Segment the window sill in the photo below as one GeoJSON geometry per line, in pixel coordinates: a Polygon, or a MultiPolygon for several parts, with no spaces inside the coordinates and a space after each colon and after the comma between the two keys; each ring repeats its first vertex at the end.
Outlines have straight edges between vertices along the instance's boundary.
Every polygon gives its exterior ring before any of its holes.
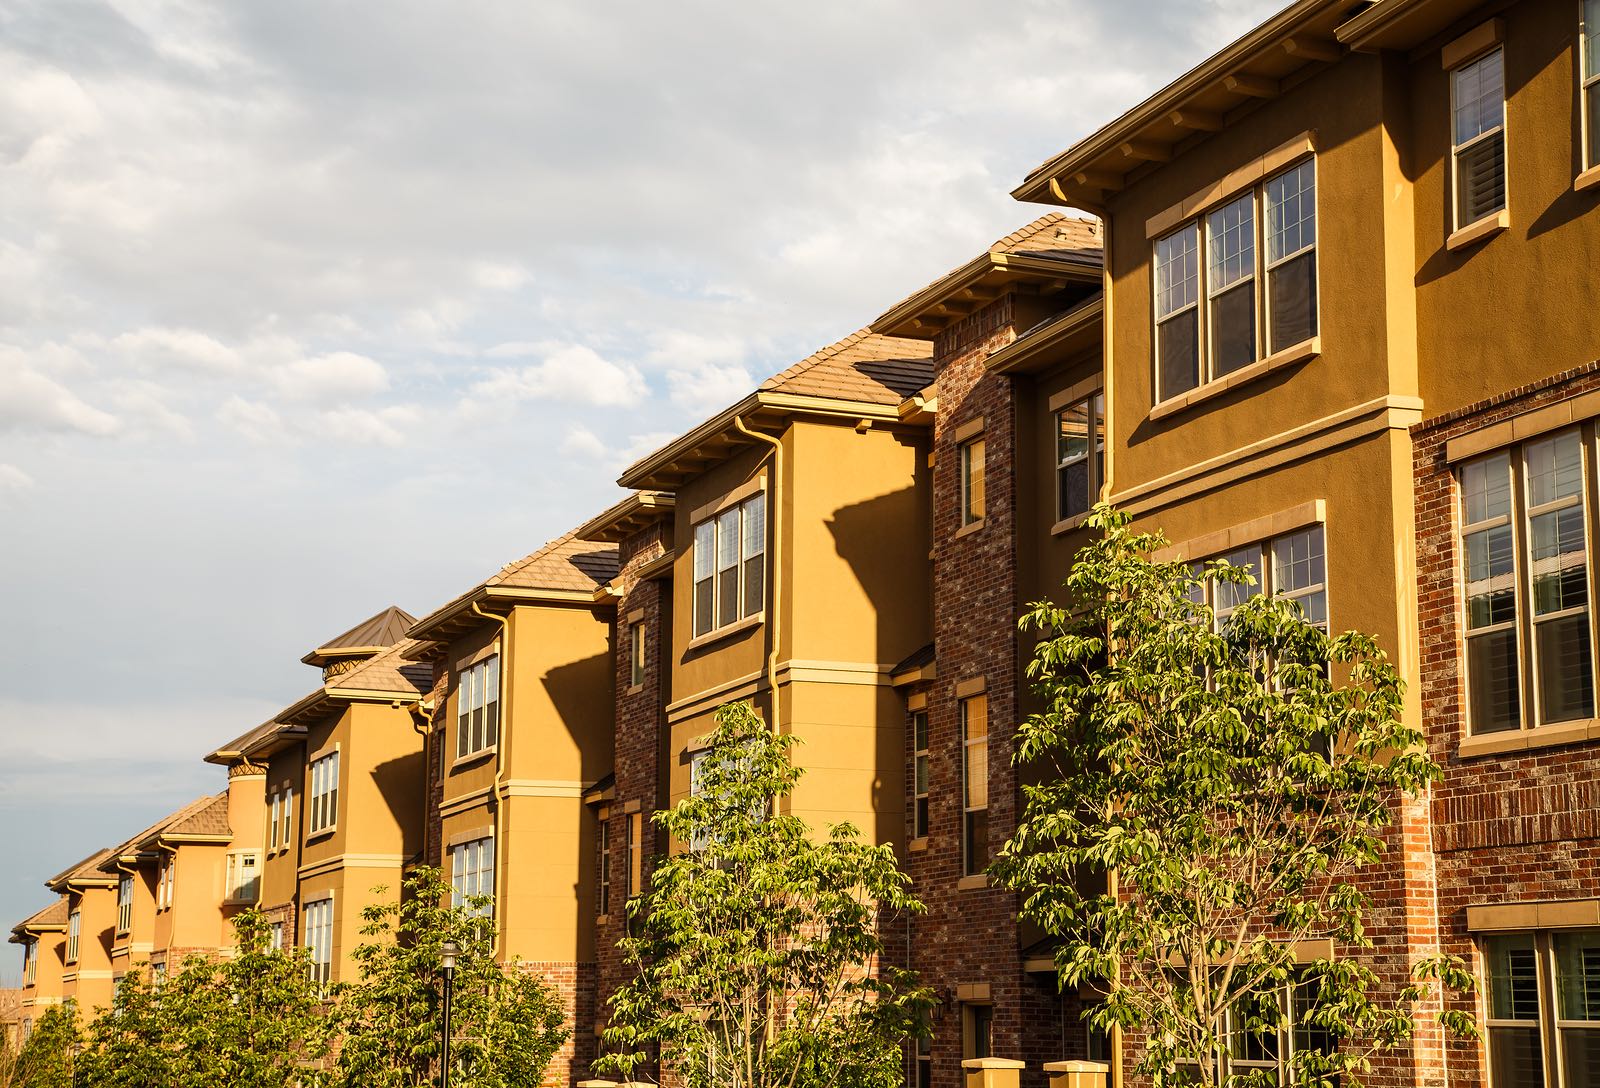
{"type": "Polygon", "coordinates": [[[1153,406],[1147,417],[1152,421],[1157,421],[1179,413],[1191,407],[1284,368],[1295,365],[1320,355],[1320,336],[1314,336],[1309,339],[1258,360],[1227,375],[1153,406]]]}
{"type": "Polygon", "coordinates": [[[1508,228],[1510,223],[1508,210],[1503,210],[1458,229],[1448,236],[1445,243],[1447,250],[1458,251],[1500,233],[1508,228]]]}
{"type": "Polygon", "coordinates": [[[332,836],[337,830],[337,825],[331,825],[313,832],[308,832],[305,839],[307,844],[332,836]]]}
{"type": "Polygon", "coordinates": [[[497,745],[456,758],[449,766],[448,770],[453,773],[459,769],[482,762],[497,754],[497,745]]]}
{"type": "Polygon", "coordinates": [[[1061,535],[1081,527],[1093,511],[1087,511],[1055,522],[1050,531],[1051,535],[1061,535]]]}
{"type": "Polygon", "coordinates": [[[1600,719],[1589,719],[1524,729],[1466,737],[1459,744],[1457,753],[1460,758],[1467,758],[1524,751],[1571,744],[1600,739],[1600,719]]]}
{"type": "Polygon", "coordinates": [[[921,836],[910,840],[907,845],[907,849],[908,853],[917,853],[926,852],[929,848],[929,841],[927,836],[921,836]]]}
{"type": "Polygon", "coordinates": [[[952,535],[952,539],[957,539],[980,531],[984,526],[985,522],[985,518],[979,518],[963,526],[952,535]]]}
{"type": "Polygon", "coordinates": [[[957,887],[958,891],[985,889],[989,887],[989,880],[986,872],[962,877],[958,880],[957,887]]]}
{"type": "Polygon", "coordinates": [[[685,650],[694,650],[717,642],[756,627],[764,622],[764,612],[759,612],[733,623],[692,638],[685,646],[685,650]]]}
{"type": "Polygon", "coordinates": [[[595,921],[596,927],[602,927],[608,925],[610,922],[610,918],[608,914],[601,914],[596,916],[595,921]]]}
{"type": "Polygon", "coordinates": [[[632,685],[625,690],[625,695],[631,696],[642,693],[644,689],[644,686],[643,683],[632,685]]]}
{"type": "Polygon", "coordinates": [[[1600,165],[1595,165],[1581,172],[1574,180],[1573,190],[1581,192],[1600,186],[1600,165]]]}

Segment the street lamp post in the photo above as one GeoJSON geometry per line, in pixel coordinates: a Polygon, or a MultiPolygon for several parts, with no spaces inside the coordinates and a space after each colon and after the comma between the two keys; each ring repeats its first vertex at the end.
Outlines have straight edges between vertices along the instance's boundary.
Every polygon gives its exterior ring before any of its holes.
{"type": "Polygon", "coordinates": [[[453,993],[453,979],[459,949],[457,943],[451,939],[441,943],[441,963],[443,979],[443,1031],[441,1055],[442,1067],[441,1088],[449,1088],[451,1072],[450,1061],[452,999],[453,993]]]}

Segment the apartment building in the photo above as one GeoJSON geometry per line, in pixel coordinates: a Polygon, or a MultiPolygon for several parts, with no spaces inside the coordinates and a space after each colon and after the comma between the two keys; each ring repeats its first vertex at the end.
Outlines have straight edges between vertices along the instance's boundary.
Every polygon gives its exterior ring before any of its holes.
{"type": "Polygon", "coordinates": [[[573,1033],[556,1059],[555,1076],[562,1081],[582,1079],[594,1055],[593,1034],[579,1026],[594,1022],[596,949],[591,921],[596,912],[595,830],[583,795],[612,772],[614,705],[610,601],[600,590],[617,572],[617,548],[570,532],[501,570],[409,627],[407,656],[430,670],[426,782],[408,804],[427,804],[427,858],[448,876],[458,905],[475,896],[492,896],[498,957],[543,974],[561,994],[573,1033]]]}
{"type": "Polygon", "coordinates": [[[37,1020],[51,1006],[62,1001],[68,909],[65,898],[57,897],[52,903],[12,928],[8,941],[21,946],[22,958],[21,986],[16,1014],[19,1039],[25,1040],[37,1020]]]}
{"type": "Polygon", "coordinates": [[[421,854],[423,827],[423,738],[412,711],[432,685],[431,669],[405,656],[416,646],[403,635],[415,618],[392,606],[305,654],[301,661],[320,670],[323,683],[261,725],[204,757],[228,768],[231,797],[239,781],[255,783],[251,795],[238,794],[238,811],[247,813],[233,858],[257,874],[246,885],[231,878],[224,891],[259,907],[268,921],[275,946],[299,944],[309,948],[314,972],[323,983],[352,978],[351,952],[359,945],[363,909],[380,899],[378,888],[398,889],[406,866],[421,854]]]}
{"type": "Polygon", "coordinates": [[[116,880],[101,871],[98,866],[109,856],[109,850],[101,850],[46,881],[46,887],[61,896],[66,908],[65,936],[62,950],[61,999],[74,1001],[84,1015],[93,1015],[95,1010],[109,1007],[112,995],[112,976],[110,954],[116,918],[116,880]]]}
{"type": "Polygon", "coordinates": [[[1433,794],[1400,807],[1384,871],[1372,879],[1374,966],[1396,983],[1415,959],[1441,949],[1466,955],[1487,984],[1469,1008],[1488,1026],[1485,1043],[1450,1042],[1429,1026],[1407,1049],[1384,1057],[1369,1084],[1584,1084],[1600,1073],[1600,906],[1591,616],[1587,573],[1594,453],[1587,397],[1600,340],[1594,321],[1600,218],[1593,210],[1596,4],[1548,0],[1478,5],[1447,0],[1384,0],[1375,4],[1298,2],[1133,109],[1038,168],[1013,195],[1098,211],[1106,233],[1105,321],[1106,495],[1173,539],[1175,555],[1253,562],[1265,591],[1289,594],[1331,627],[1374,631],[1408,680],[1406,714],[1423,727],[1447,777],[1433,794]]]}

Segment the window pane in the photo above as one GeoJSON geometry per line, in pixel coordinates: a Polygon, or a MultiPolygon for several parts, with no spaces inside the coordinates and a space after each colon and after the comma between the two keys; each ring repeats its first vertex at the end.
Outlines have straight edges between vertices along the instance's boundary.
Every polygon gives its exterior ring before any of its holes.
{"type": "Polygon", "coordinates": [[[1468,673],[1471,733],[1480,734],[1520,728],[1521,715],[1515,627],[1470,638],[1467,643],[1468,673]]]}
{"type": "Polygon", "coordinates": [[[1468,535],[1465,540],[1467,617],[1469,628],[1476,629],[1514,620],[1516,611],[1513,577],[1514,567],[1513,534],[1509,524],[1468,535]]]}
{"type": "Polygon", "coordinates": [[[1306,588],[1325,581],[1324,566],[1323,527],[1319,525],[1278,539],[1273,544],[1273,554],[1275,587],[1279,593],[1306,588]]]}
{"type": "Polygon", "coordinates": [[[1213,377],[1227,374],[1254,361],[1256,357],[1255,314],[1255,294],[1252,280],[1213,298],[1210,304],[1210,322],[1213,377]]]}
{"type": "Polygon", "coordinates": [[[1063,519],[1069,518],[1088,512],[1090,501],[1089,465],[1088,459],[1081,459],[1058,470],[1059,498],[1059,516],[1063,519]]]}
{"type": "Polygon", "coordinates": [[[920,712],[914,715],[914,751],[926,751],[928,747],[928,719],[926,713],[920,712]]]}
{"type": "Polygon", "coordinates": [[[1239,605],[1262,592],[1261,552],[1258,545],[1232,552],[1220,557],[1230,565],[1247,569],[1256,581],[1253,585],[1237,584],[1218,581],[1214,583],[1215,611],[1219,616],[1231,611],[1239,605]]]}
{"type": "Polygon", "coordinates": [[[1585,89],[1584,94],[1587,105],[1588,125],[1588,166],[1600,165],[1600,80],[1585,89]]]}
{"type": "Polygon", "coordinates": [[[1583,1020],[1600,1022],[1600,929],[1557,933],[1554,937],[1557,964],[1558,1018],[1565,1020],[1583,1020]]]}
{"type": "Polygon", "coordinates": [[[764,603],[764,556],[759,554],[745,560],[743,616],[750,616],[761,613],[764,603]]]}
{"type": "Polygon", "coordinates": [[[1214,295],[1253,273],[1255,236],[1254,213],[1254,194],[1250,193],[1207,215],[1208,247],[1208,291],[1214,295]]]}
{"type": "Polygon", "coordinates": [[[1198,311],[1192,309],[1167,319],[1157,327],[1157,342],[1160,384],[1159,398],[1165,400],[1194,388],[1199,384],[1198,311]]]}
{"type": "Polygon", "coordinates": [[[1162,319],[1198,301],[1198,223],[1191,223],[1178,231],[1157,241],[1155,259],[1156,315],[1162,319]]]}
{"type": "Polygon", "coordinates": [[[1314,244],[1316,239],[1315,178],[1314,161],[1308,160],[1300,165],[1269,180],[1265,187],[1266,224],[1265,229],[1267,263],[1273,264],[1314,244]]]}
{"type": "Polygon", "coordinates": [[[1586,605],[1587,593],[1584,512],[1581,504],[1531,518],[1530,526],[1535,615],[1541,615],[1586,605]]]}
{"type": "Polygon", "coordinates": [[[1487,137],[1456,154],[1458,223],[1464,226],[1505,208],[1505,171],[1504,132],[1487,137]]]}
{"type": "Polygon", "coordinates": [[[696,582],[711,575],[714,568],[715,525],[709,520],[696,526],[694,530],[694,552],[693,569],[696,582]]]}
{"type": "Polygon", "coordinates": [[[966,812],[964,816],[964,871],[966,875],[973,875],[985,871],[988,861],[987,809],[980,809],[966,812]]]}
{"type": "Polygon", "coordinates": [[[736,565],[718,573],[718,590],[719,598],[717,614],[717,626],[724,626],[735,622],[739,617],[740,600],[739,595],[739,568],[736,565]]]}
{"type": "Polygon", "coordinates": [[[1592,717],[1593,700],[1589,619],[1586,612],[1547,621],[1536,626],[1541,716],[1544,722],[1567,721],[1592,717]]]}
{"type": "Polygon", "coordinates": [[[1463,522],[1469,525],[1510,515],[1511,497],[1509,474],[1509,454],[1501,454],[1466,465],[1462,470],[1463,522]]]}
{"type": "Polygon", "coordinates": [[[740,556],[739,531],[740,519],[738,507],[721,513],[716,519],[717,555],[716,567],[719,572],[736,567],[740,556]]]}
{"type": "Polygon", "coordinates": [[[1491,1082],[1498,1088],[1541,1088],[1544,1083],[1539,1033],[1537,1028],[1491,1027],[1488,1032],[1491,1082]]]}
{"type": "Polygon", "coordinates": [[[927,754],[920,754],[915,757],[914,768],[914,793],[918,795],[926,794],[928,790],[929,776],[929,760],[927,754]]]}
{"type": "Polygon", "coordinates": [[[985,443],[981,440],[976,440],[961,446],[962,489],[963,501],[963,523],[971,523],[983,518],[985,509],[985,443]]]}
{"type": "Polygon", "coordinates": [[[1504,123],[1504,94],[1502,54],[1499,49],[1454,72],[1454,92],[1455,144],[1462,144],[1504,123]]]}
{"type": "Polygon", "coordinates": [[[1057,463],[1062,466],[1072,460],[1086,457],[1089,450],[1089,402],[1085,401],[1073,405],[1057,414],[1058,429],[1057,438],[1057,463]]]}
{"type": "Polygon", "coordinates": [[[1584,25],[1584,73],[1587,78],[1600,74],[1600,45],[1600,0],[1585,0],[1583,13],[1584,25]]]}
{"type": "Polygon", "coordinates": [[[1490,986],[1490,1020],[1538,1021],[1539,1002],[1535,947],[1532,935],[1523,935],[1490,938],[1484,947],[1490,986]]]}
{"type": "Polygon", "coordinates": [[[714,584],[712,577],[708,576],[702,580],[697,581],[694,588],[695,598],[694,606],[695,620],[694,631],[696,635],[706,634],[713,629],[713,606],[714,584]]]}
{"type": "Polygon", "coordinates": [[[1600,1085],[1600,1028],[1584,1028],[1571,1027],[1560,1029],[1562,1059],[1565,1071],[1564,1088],[1595,1088],[1600,1085]]]}
{"type": "MultiPolygon", "coordinates": [[[[1093,446],[1095,467],[1092,486],[1092,490],[1097,490],[1104,480],[1104,455],[1106,438],[1104,394],[1096,393],[1092,399],[1091,422],[1093,428],[1094,438],[1093,446]]],[[[1091,497],[1098,498],[1097,493],[1091,497]]]]}
{"type": "Polygon", "coordinates": [[[1270,339],[1269,351],[1277,352],[1308,340],[1317,334],[1316,283],[1316,253],[1312,250],[1270,270],[1267,275],[1270,339]]]}
{"type": "Polygon", "coordinates": [[[742,557],[747,558],[764,553],[766,537],[766,503],[764,494],[759,494],[742,505],[742,557]]]}
{"type": "Polygon", "coordinates": [[[1583,473],[1580,433],[1574,430],[1562,433],[1552,438],[1531,443],[1527,446],[1525,454],[1528,480],[1530,506],[1536,507],[1581,494],[1583,473]]]}

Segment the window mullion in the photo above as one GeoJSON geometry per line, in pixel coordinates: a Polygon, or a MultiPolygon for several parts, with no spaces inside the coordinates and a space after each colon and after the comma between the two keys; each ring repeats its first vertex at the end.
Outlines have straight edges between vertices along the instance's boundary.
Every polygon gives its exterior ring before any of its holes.
{"type": "Polygon", "coordinates": [[[1539,996],[1539,1022],[1545,1083],[1553,1088],[1562,1088],[1564,1084],[1561,1055],[1561,1040],[1556,1025],[1559,996],[1556,990],[1553,942],[1548,932],[1535,933],[1536,960],[1538,976],[1537,981],[1539,996]]]}
{"type": "Polygon", "coordinates": [[[1525,450],[1519,446],[1508,460],[1512,475],[1511,498],[1511,528],[1513,536],[1513,582],[1514,604],[1518,627],[1517,640],[1519,689],[1522,729],[1531,728],[1539,723],[1538,693],[1539,679],[1535,670],[1533,599],[1531,588],[1532,571],[1525,450]]]}

